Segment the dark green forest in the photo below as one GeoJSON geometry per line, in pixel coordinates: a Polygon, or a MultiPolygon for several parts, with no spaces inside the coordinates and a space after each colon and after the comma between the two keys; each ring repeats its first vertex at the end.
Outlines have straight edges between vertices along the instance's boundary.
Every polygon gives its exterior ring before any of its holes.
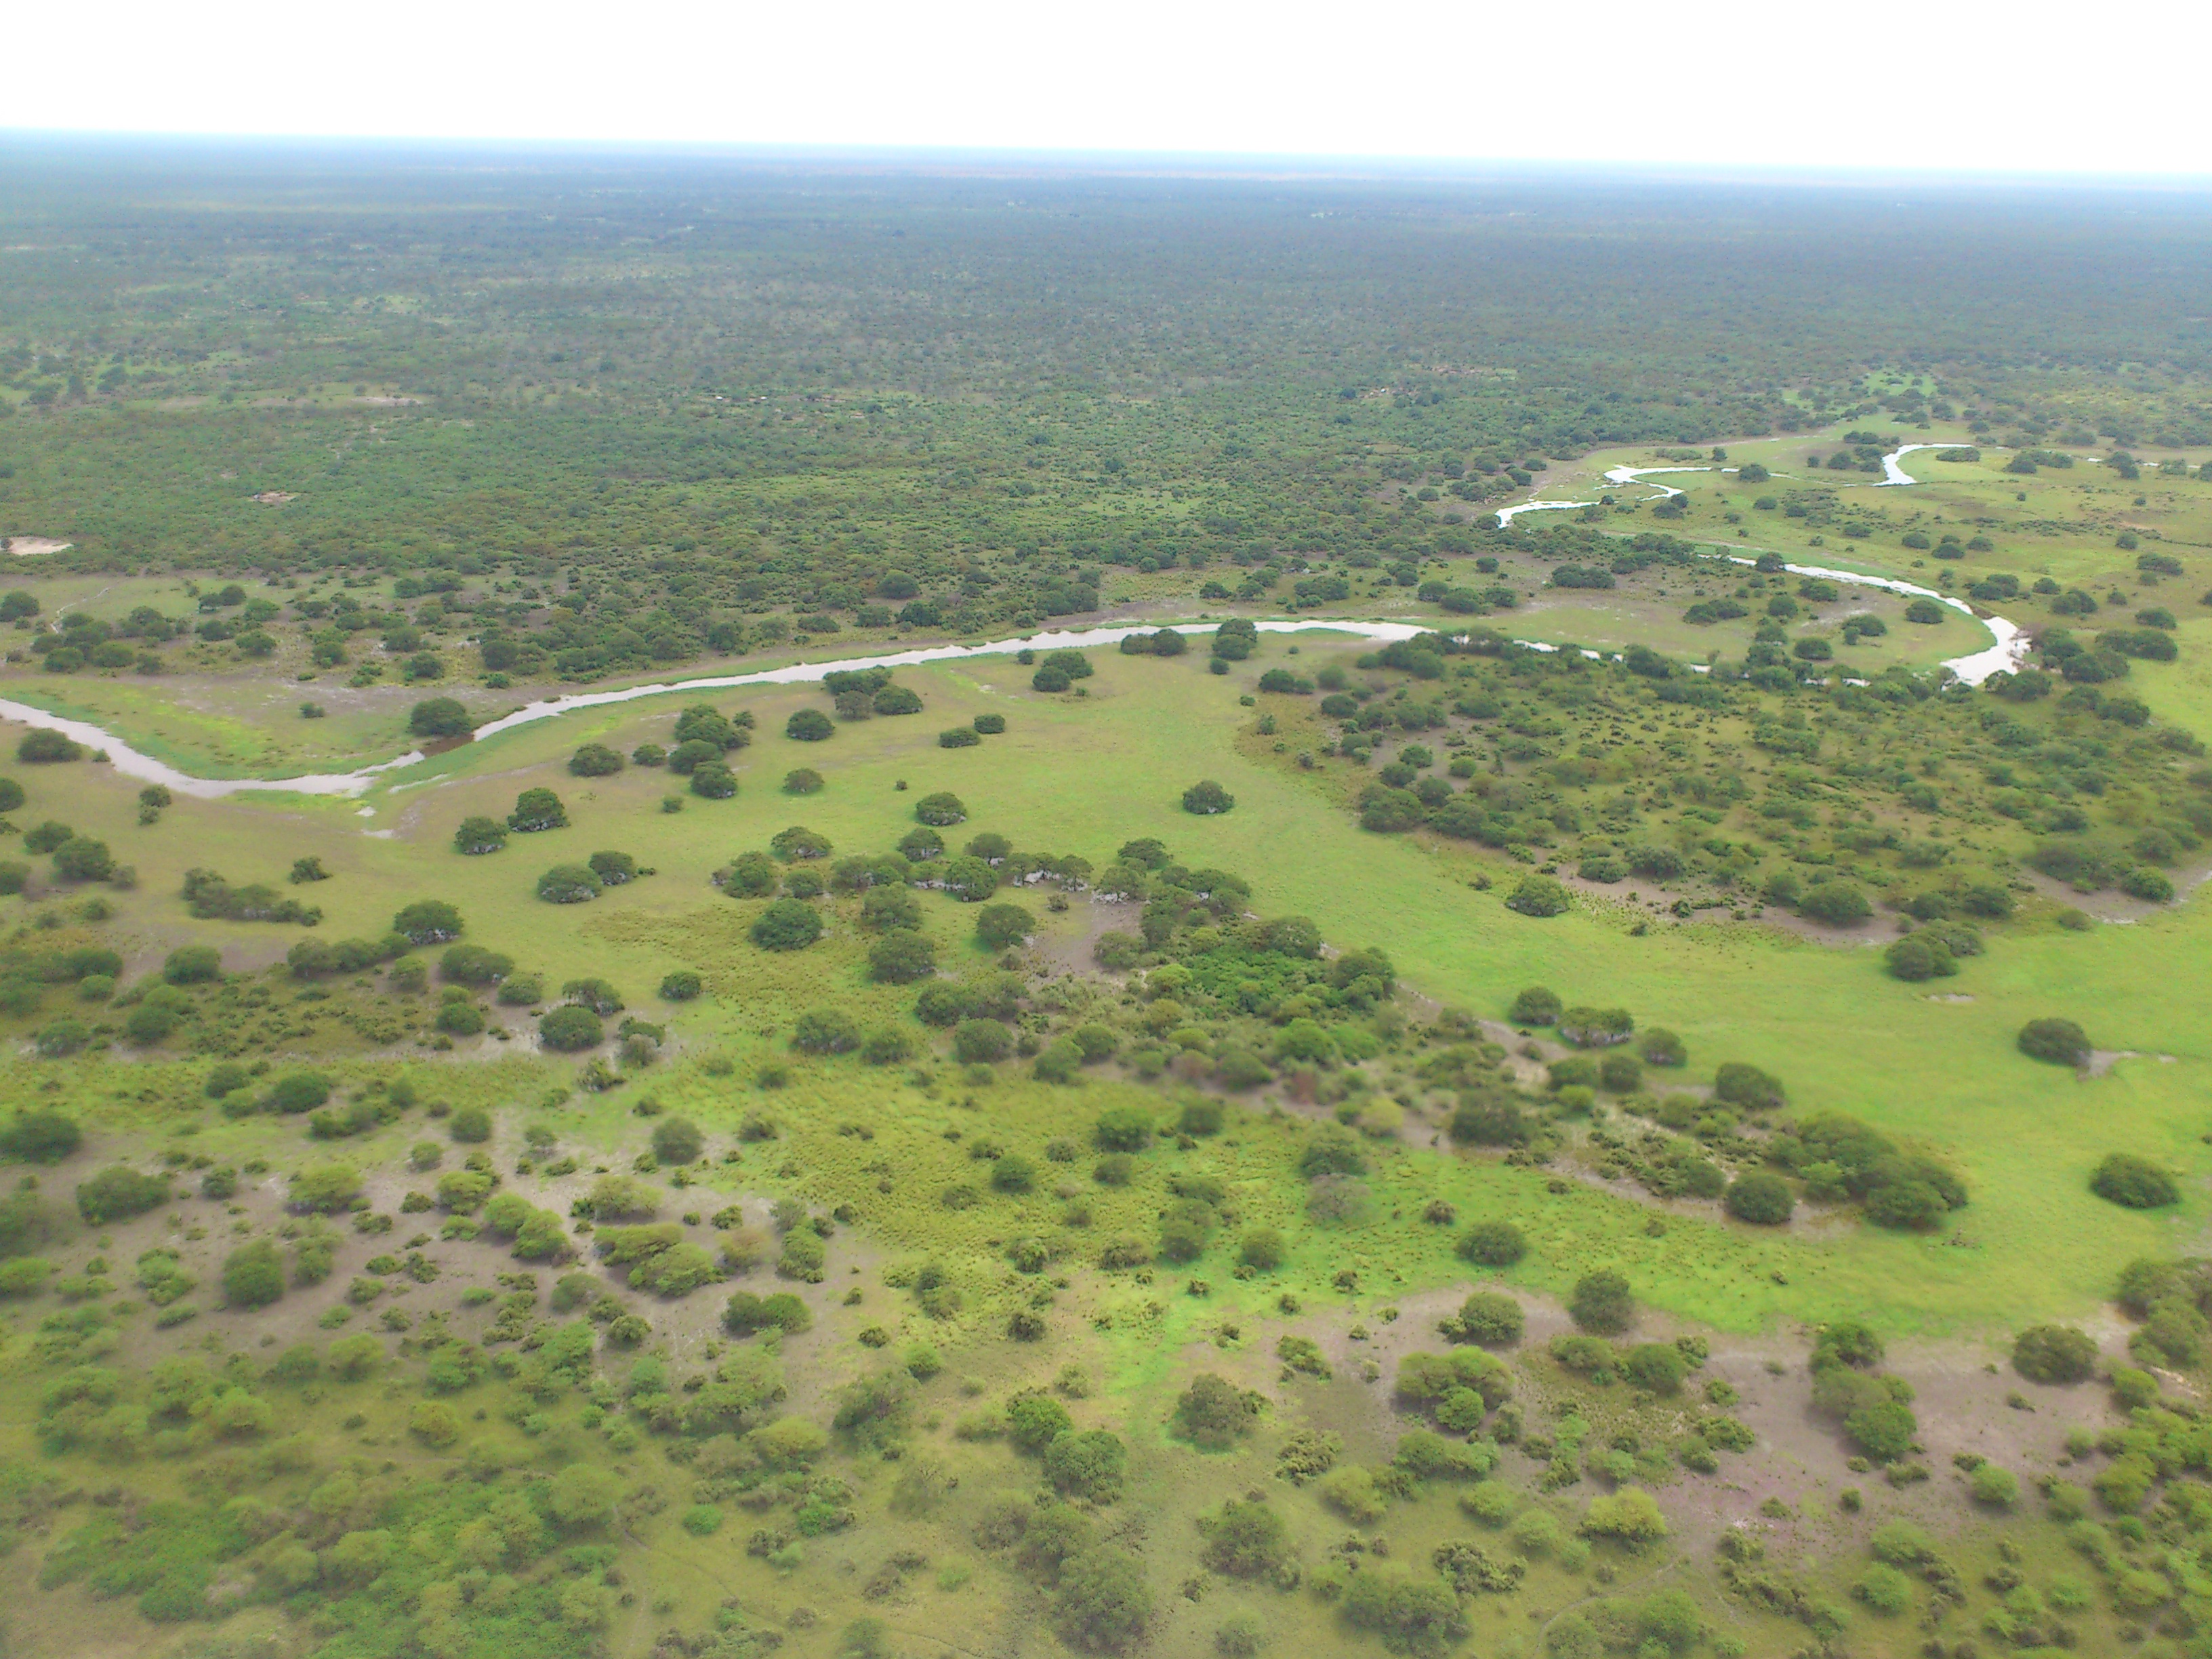
{"type": "Polygon", "coordinates": [[[1092,610],[1113,574],[1268,565],[1263,585],[1320,556],[1398,561],[1467,550],[1456,528],[1553,459],[1623,443],[1699,445],[1864,416],[1898,429],[1957,416],[2000,436],[2189,444],[2212,435],[2212,329],[2202,314],[2212,252],[2191,197],[1528,178],[1440,182],[805,169],[736,157],[139,149],[15,140],[0,148],[0,520],[16,534],[67,533],[77,568],[274,573],[337,564],[551,581],[661,628],[666,656],[696,653],[714,624],[782,607],[850,627],[892,623],[960,629],[1092,610]]]}

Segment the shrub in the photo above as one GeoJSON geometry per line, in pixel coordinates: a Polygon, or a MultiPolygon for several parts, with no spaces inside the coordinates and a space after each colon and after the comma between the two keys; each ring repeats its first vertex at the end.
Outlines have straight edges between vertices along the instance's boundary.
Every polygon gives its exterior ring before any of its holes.
{"type": "Polygon", "coordinates": [[[1499,1291],[1476,1291],[1465,1299],[1455,1321],[1455,1334],[1460,1339],[1487,1347],[1509,1346],[1521,1340],[1524,1329],[1524,1314],[1516,1300],[1499,1291]]]}
{"type": "Polygon", "coordinates": [[[1917,1428],[1917,1419],[1909,1407],[1895,1399],[1883,1399],[1869,1403],[1850,1413],[1845,1419],[1844,1430],[1848,1438],[1874,1462],[1893,1463],[1910,1453],[1917,1428]]]}
{"type": "Polygon", "coordinates": [[[1602,1269],[1583,1275],[1576,1285],[1567,1310],[1576,1323],[1586,1329],[1609,1335],[1626,1329],[1633,1319],[1633,1300],[1626,1279],[1614,1270],[1602,1269]]]}
{"type": "Polygon", "coordinates": [[[605,1030],[599,1017],[587,1008],[569,1005],[549,1011],[539,1021],[540,1041],[546,1048],[562,1052],[573,1052],[596,1047],[605,1040],[605,1030]]]}
{"type": "Polygon", "coordinates": [[[1523,878],[1505,902],[1508,908],[1525,915],[1544,919],[1563,914],[1571,907],[1569,890],[1555,878],[1539,875],[1523,878]]]}
{"type": "Polygon", "coordinates": [[[410,713],[409,729],[413,735],[434,739],[455,738],[470,735],[473,729],[472,721],[465,706],[454,698],[442,697],[416,702],[410,713]]]}
{"type": "Polygon", "coordinates": [[[915,818],[921,824],[941,829],[964,822],[968,815],[967,808],[958,797],[948,792],[938,792],[924,796],[916,802],[914,811],[915,818]]]}
{"type": "Polygon", "coordinates": [[[32,1111],[19,1108],[15,1119],[0,1138],[0,1152],[11,1158],[47,1165],[58,1163],[78,1151],[83,1135],[76,1120],[52,1110],[32,1111]]]}
{"type": "Polygon", "coordinates": [[[1182,792],[1182,801],[1183,810],[1194,815],[1209,816],[1225,812],[1234,808],[1234,798],[1216,781],[1204,780],[1182,792]]]}
{"type": "Polygon", "coordinates": [[[117,867],[109,848],[103,842],[78,836],[70,837],[54,849],[52,856],[55,874],[62,879],[76,882],[105,881],[115,874],[117,867]]]}
{"type": "Polygon", "coordinates": [[[1869,1566],[1851,1585],[1853,1596],[1865,1603],[1873,1613],[1884,1617],[1898,1617],[1910,1609],[1912,1599],[1912,1581],[1897,1568],[1877,1562],[1869,1566]]]}
{"type": "Polygon", "coordinates": [[[728,799],[738,794],[738,786],[735,774],[726,765],[712,761],[696,766],[690,773],[688,788],[691,794],[705,799],[728,799]]]}
{"type": "Polygon", "coordinates": [[[676,970],[665,975],[659,987],[659,994],[664,1000],[682,1002],[696,999],[702,993],[703,984],[700,975],[690,970],[676,970]]]}
{"type": "Polygon", "coordinates": [[[1741,1176],[1729,1185],[1723,1196],[1723,1205],[1729,1214],[1741,1221],[1761,1225],[1778,1225],[1788,1222],[1794,1210],[1795,1200],[1788,1183],[1780,1177],[1766,1172],[1753,1172],[1741,1176]]]}
{"type": "Polygon", "coordinates": [[[1851,882],[1836,879],[1819,883],[1806,891],[1799,903],[1800,913],[1826,926],[1838,927],[1856,926],[1870,917],[1873,909],[1863,890],[1851,882]]]}
{"type": "Polygon", "coordinates": [[[986,904],[977,914],[975,935],[980,943],[991,949],[1006,949],[1019,944],[1035,930],[1034,916],[1022,906],[1008,903],[986,904]]]}
{"type": "Polygon", "coordinates": [[[216,947],[210,945],[190,945],[170,952],[163,963],[162,976],[166,982],[174,986],[212,981],[221,977],[221,957],[216,947]]]}
{"type": "Polygon", "coordinates": [[[146,1175],[119,1164],[98,1173],[76,1188],[76,1208],[88,1226],[100,1227],[141,1214],[168,1200],[171,1188],[166,1177],[146,1175]]]}
{"type": "Polygon", "coordinates": [[[842,1011],[831,1009],[813,1009],[802,1013],[795,1022],[792,1046],[799,1052],[823,1054],[849,1053],[860,1043],[860,1036],[856,1024],[842,1011]]]}
{"type": "Polygon", "coordinates": [[[1527,1253],[1526,1239],[1519,1228],[1510,1221],[1495,1220],[1474,1224],[1462,1237],[1457,1249],[1462,1258],[1479,1265],[1495,1267],[1510,1267],[1520,1261],[1527,1253]]]}
{"type": "Polygon", "coordinates": [[[1633,1383],[1656,1395],[1670,1395],[1678,1392],[1688,1366],[1680,1352],[1670,1344],[1642,1344],[1628,1350],[1623,1359],[1622,1369],[1633,1383]]]}
{"type": "Polygon", "coordinates": [[[17,759],[27,763],[50,763],[71,762],[80,759],[87,750],[61,732],[43,728],[36,728],[26,733],[17,744],[17,759]]]}
{"type": "Polygon", "coordinates": [[[1140,1641],[1152,1613],[1152,1597],[1142,1564],[1135,1556],[1109,1545],[1087,1549],[1062,1565],[1053,1602],[1055,1621],[1062,1636],[1071,1645],[1090,1652],[1114,1654],[1127,1650],[1140,1641]]]}
{"type": "Polygon", "coordinates": [[[2092,1053],[2092,1044],[2081,1026],[2070,1020],[2053,1017],[2032,1020],[2021,1029],[2015,1042],[2020,1051],[2032,1058],[2051,1063],[2079,1066],[2087,1063],[2092,1053]]]}
{"type": "Polygon", "coordinates": [[[266,1239],[252,1242],[231,1253],[223,1265],[222,1281],[226,1303],[233,1308],[256,1309],[273,1304],[284,1291],[284,1278],[281,1257],[274,1243],[266,1239]]]}
{"type": "Polygon", "coordinates": [[[1626,1486],[1613,1494],[1593,1499],[1579,1528],[1587,1535],[1614,1538],[1634,1547],[1664,1538],[1668,1530],[1662,1511],[1650,1495],[1640,1488],[1626,1486]]]}
{"type": "Polygon", "coordinates": [[[936,965],[935,945],[925,934],[904,929],[896,929],[883,935],[872,945],[868,954],[869,977],[878,983],[905,984],[929,979],[934,973],[936,965]]]}
{"type": "Polygon", "coordinates": [[[1948,976],[1958,972],[1955,959],[1942,940],[1924,932],[1906,935],[1888,945],[1884,953],[1885,968],[1893,977],[1909,982],[1920,982],[1936,977],[1948,976]]]}
{"type": "Polygon", "coordinates": [[[624,763],[620,754],[605,745],[595,743],[584,744],[577,749],[568,763],[568,769],[572,775],[581,777],[592,777],[611,775],[622,770],[624,763]]]}
{"type": "Polygon", "coordinates": [[[1970,1491],[1975,1502],[1997,1508],[2009,1510],[2017,1504],[2020,1496],[2020,1484],[2017,1477],[2010,1471],[1993,1463],[1985,1462],[1972,1471],[1969,1478],[1970,1491]]]}
{"type": "Polygon", "coordinates": [[[1741,1062],[1727,1062],[1717,1067],[1714,1086],[1714,1097],[1744,1110],[1757,1111],[1781,1106],[1785,1097],[1781,1082],[1757,1067],[1741,1062]]]}
{"type": "Polygon", "coordinates": [[[502,850],[509,832],[501,821],[480,815],[465,817],[454,833],[453,844],[456,851],[465,855],[483,855],[502,850]]]}
{"type": "Polygon", "coordinates": [[[1280,1267],[1286,1255],[1286,1248],[1281,1234],[1275,1229],[1263,1226],[1251,1229],[1243,1235],[1239,1244],[1239,1263],[1259,1272],[1272,1271],[1280,1267]]]}
{"type": "Polygon", "coordinates": [[[1115,1107],[1100,1115],[1094,1127],[1094,1139],[1101,1150],[1109,1152],[1131,1153],[1146,1150],[1152,1139],[1152,1124],[1150,1115],[1134,1106],[1115,1107]]]}
{"type": "Polygon", "coordinates": [[[551,903],[569,904],[587,902],[599,896],[603,884],[592,869],[581,865],[561,865],[549,869],[538,879],[535,889],[538,898],[551,903]]]}
{"type": "Polygon", "coordinates": [[[2100,1197],[2122,1206],[2137,1209],[2162,1207],[2179,1201],[2179,1186],[2167,1171],[2148,1160],[2126,1153],[2109,1153],[2099,1164],[2090,1182],[2091,1190],[2100,1197]]]}
{"type": "Polygon", "coordinates": [[[1554,1024],[1562,1012],[1561,998],[1547,988],[1539,986],[1522,990],[1516,997],[1509,1012],[1508,1018],[1516,1025],[1544,1026],[1554,1024]]]}
{"type": "Polygon", "coordinates": [[[973,1018],[962,1021],[953,1030],[953,1053],[963,1063],[990,1063],[1003,1060],[1012,1051],[1012,1038],[1005,1025],[990,1019],[973,1018]]]}
{"type": "Polygon", "coordinates": [[[521,792],[507,821],[509,829],[519,833],[536,833],[567,827],[568,822],[562,802],[555,792],[543,787],[533,787],[521,792]]]}
{"type": "Polygon", "coordinates": [[[821,917],[814,908],[800,900],[785,898],[770,903],[750,929],[753,942],[762,948],[782,952],[806,948],[820,938],[823,930],[821,917]]]}
{"type": "Polygon", "coordinates": [[[2049,1384],[2071,1384],[2087,1380],[2093,1374],[2100,1354],[2094,1341],[2078,1328],[2043,1324],[2025,1330],[2016,1338],[2013,1355],[2014,1369],[2029,1380],[2049,1384]]]}

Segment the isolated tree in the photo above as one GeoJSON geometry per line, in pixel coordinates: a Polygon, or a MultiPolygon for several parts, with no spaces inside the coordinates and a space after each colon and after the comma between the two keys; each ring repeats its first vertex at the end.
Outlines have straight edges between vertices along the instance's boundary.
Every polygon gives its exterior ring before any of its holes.
{"type": "Polygon", "coordinates": [[[2116,1152],[2107,1155],[2098,1165],[2090,1183],[2092,1192],[2109,1201],[2124,1207],[2141,1209],[2160,1208],[2179,1201],[2180,1188],[2170,1172],[2148,1160],[2129,1153],[2116,1152]]]}
{"type": "Polygon", "coordinates": [[[572,1052],[599,1046],[605,1039],[605,1030],[600,1018],[589,1009],[570,1004],[549,1011],[539,1021],[540,1041],[546,1048],[562,1052],[572,1052]]]}
{"type": "Polygon", "coordinates": [[[500,821],[483,815],[472,815],[464,819],[454,832],[453,843],[456,851],[465,855],[483,855],[502,850],[510,831],[500,821]]]}
{"type": "Polygon", "coordinates": [[[2028,1022],[2021,1030],[2015,1042],[2021,1054],[2051,1063],[2078,1066],[2087,1064],[2092,1054],[2092,1044],[2081,1027],[2072,1020],[2046,1017],[2028,1022]]]}
{"type": "Polygon", "coordinates": [[[283,1295],[284,1278],[281,1256],[273,1241],[262,1238],[242,1247],[227,1257],[221,1277],[226,1303],[234,1308],[257,1309],[269,1305],[283,1295]]]}
{"type": "Polygon", "coordinates": [[[473,732],[472,720],[464,704],[451,697],[439,697],[419,702],[410,710],[409,730],[415,736],[434,740],[465,737],[473,732]]]}
{"type": "Polygon", "coordinates": [[[1569,1304],[1569,1314],[1581,1328],[1601,1334],[1613,1334],[1626,1329],[1633,1319],[1633,1302],[1630,1286],[1623,1275],[1611,1269],[1601,1269],[1583,1276],[1577,1283],[1569,1304]]]}
{"type": "Polygon", "coordinates": [[[754,943],[763,948],[783,952],[804,949],[820,938],[823,927],[819,913],[803,901],[786,898],[771,902],[754,923],[750,933],[754,943]]]}
{"type": "Polygon", "coordinates": [[[655,1125],[651,1139],[653,1154],[663,1164],[682,1166],[696,1162],[704,1149],[704,1137],[696,1125],[684,1116],[670,1116],[655,1125]]]}
{"type": "Polygon", "coordinates": [[[403,908],[393,918],[392,931],[416,946],[447,943],[459,938],[465,930],[464,920],[457,908],[447,901],[421,900],[403,908]]]}
{"type": "Polygon", "coordinates": [[[2021,1332],[2016,1339],[2013,1356],[2014,1369],[2029,1380],[2047,1384],[2070,1384],[2087,1380],[2094,1373],[2100,1357],[2096,1343],[2084,1333],[2074,1328],[2041,1324],[2021,1332]]]}
{"type": "Polygon", "coordinates": [[[533,787],[521,792],[507,821],[509,829],[520,833],[535,833],[568,826],[568,819],[561,799],[550,788],[533,787]]]}
{"type": "Polygon", "coordinates": [[[1018,945],[1036,929],[1035,917],[1022,906],[1010,903],[995,903],[984,906],[978,913],[975,932],[978,941],[989,949],[1005,949],[1018,945]]]}
{"type": "Polygon", "coordinates": [[[1182,801],[1183,810],[1193,814],[1203,816],[1217,815],[1231,810],[1235,804],[1234,798],[1215,780],[1204,780],[1182,792],[1182,801]]]}
{"type": "Polygon", "coordinates": [[[536,884],[536,893],[540,899],[551,903],[569,904],[587,902],[599,896],[602,887],[600,880],[587,866],[562,865],[552,867],[542,874],[536,884]]]}

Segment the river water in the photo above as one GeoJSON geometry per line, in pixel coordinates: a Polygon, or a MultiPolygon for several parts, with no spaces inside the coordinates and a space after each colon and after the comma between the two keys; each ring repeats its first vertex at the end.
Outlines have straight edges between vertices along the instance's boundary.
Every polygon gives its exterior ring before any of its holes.
{"type": "MultiPolygon", "coordinates": [[[[545,719],[639,700],[754,685],[814,682],[831,672],[878,667],[896,668],[1010,653],[1027,647],[1042,651],[1116,645],[1127,635],[1185,623],[1154,622],[1079,629],[1048,630],[977,645],[946,645],[571,695],[533,702],[476,730],[478,741],[545,719]]],[[[428,757],[419,750],[351,771],[270,779],[209,779],[196,777],[143,753],[96,726],[57,715],[27,704],[0,698],[0,719],[58,731],[105,754],[118,773],[192,797],[211,799],[248,792],[276,792],[320,796],[358,796],[382,775],[415,766],[428,757]]],[[[2007,618],[1984,614],[1978,617],[1994,636],[1989,648],[1943,664],[1966,684],[1978,685],[1991,674],[2014,666],[2026,650],[2025,635],[2007,618]]],[[[1407,639],[1441,624],[1329,619],[1258,621],[1261,632],[1329,631],[1384,641],[1407,639]]],[[[1786,563],[1785,571],[1930,599],[1970,617],[1977,614],[1965,601],[1923,586],[1854,571],[1786,563]]],[[[1631,486],[1654,474],[1715,471],[1711,466],[1620,467],[1606,472],[1607,482],[1631,486]]],[[[1913,443],[1884,456],[1885,485],[1916,483],[1897,464],[1899,457],[1916,451],[1951,446],[1913,443]]],[[[1587,507],[1589,502],[1532,501],[1498,510],[1502,524],[1521,513],[1587,507]]],[[[1732,562],[1750,565],[1750,557],[1723,553],[1732,562]]],[[[1656,486],[1667,496],[1682,492],[1662,483],[1656,486]]]]}

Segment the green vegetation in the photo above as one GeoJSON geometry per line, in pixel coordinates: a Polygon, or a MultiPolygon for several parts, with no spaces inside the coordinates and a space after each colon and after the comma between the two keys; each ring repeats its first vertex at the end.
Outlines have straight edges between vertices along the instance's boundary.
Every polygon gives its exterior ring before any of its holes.
{"type": "Polygon", "coordinates": [[[1723,195],[1653,185],[1635,226],[1585,187],[799,176],[660,161],[299,178],[276,160],[156,179],[118,151],[100,191],[27,171],[0,242],[0,503],[10,532],[69,541],[3,573],[7,696],[90,724],[191,776],[271,779],[425,754],[343,796],[146,786],[89,743],[18,726],[0,793],[0,1539],[9,1651],[246,1656],[1042,1653],[2195,1653],[2208,1622],[2202,1419],[2212,1293],[2204,1263],[2201,878],[2212,836],[2201,548],[2212,535],[2193,207],[1775,210],[1751,245],[1723,195]],[[1989,643],[1966,605],[2021,625],[2028,648],[1978,688],[1941,669],[1989,643]],[[473,735],[541,698],[704,678],[719,680],[473,735]],[[1112,614],[1127,636],[1075,649],[1037,636],[1112,614]],[[979,641],[997,648],[886,669],[853,660],[979,641]],[[1904,441],[1920,484],[1869,489],[1904,441]],[[1680,495],[1603,476],[1667,465],[1680,495]],[[1535,494],[1595,506],[1492,520],[1535,494]],[[1972,303],[1926,276],[1971,258],[1972,303]]]}

